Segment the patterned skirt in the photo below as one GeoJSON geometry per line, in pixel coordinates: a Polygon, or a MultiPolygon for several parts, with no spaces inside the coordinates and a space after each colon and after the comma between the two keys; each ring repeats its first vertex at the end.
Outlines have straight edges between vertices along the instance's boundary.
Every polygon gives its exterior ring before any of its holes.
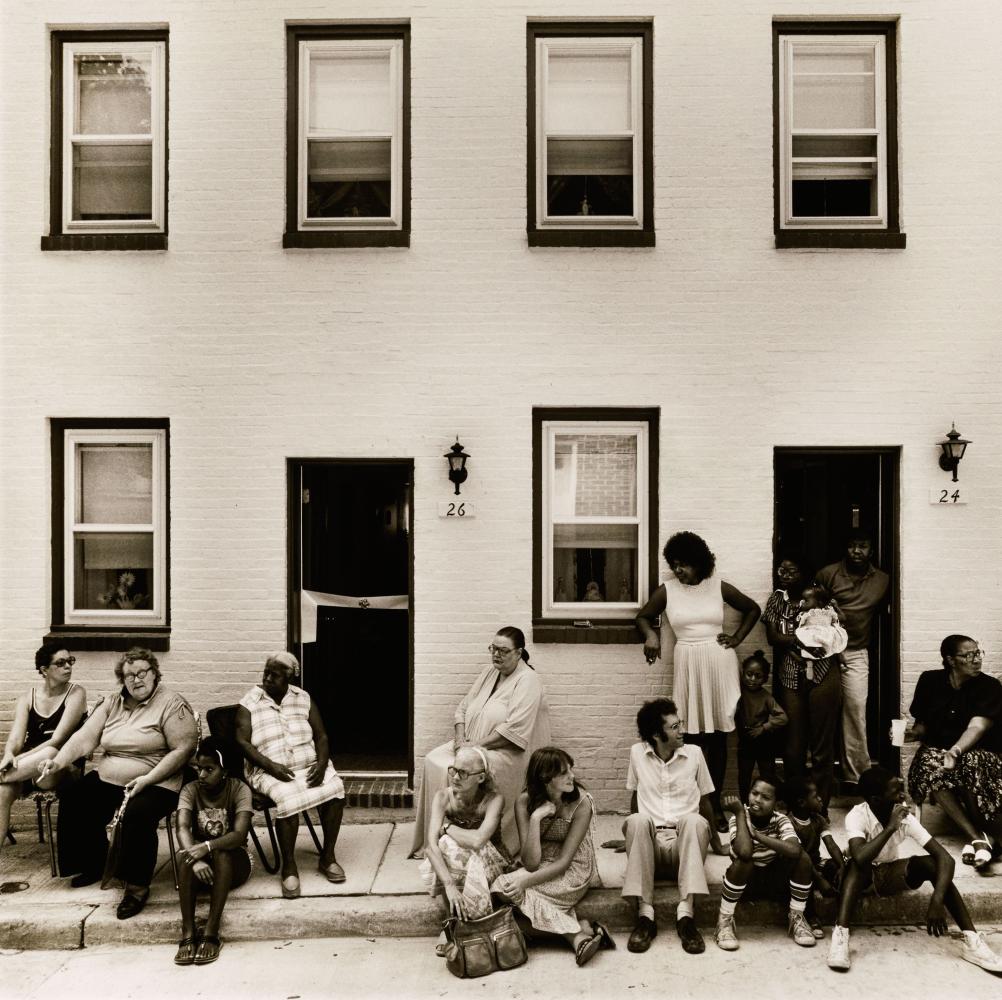
{"type": "Polygon", "coordinates": [[[939,790],[963,790],[973,796],[981,813],[987,821],[992,821],[1002,808],[1002,755],[992,751],[974,748],[961,755],[955,768],[951,770],[942,770],[945,751],[938,748],[922,746],[915,756],[908,772],[908,786],[910,795],[917,804],[921,804],[930,793],[939,790]]]}
{"type": "MultiPolygon", "coordinates": [[[[462,847],[446,833],[439,838],[438,846],[453,881],[461,888],[464,904],[471,919],[485,916],[492,912],[490,885],[497,877],[511,869],[513,863],[490,841],[477,851],[462,847]]],[[[432,897],[441,891],[442,885],[429,861],[426,857],[419,865],[419,874],[426,889],[432,897]]]]}

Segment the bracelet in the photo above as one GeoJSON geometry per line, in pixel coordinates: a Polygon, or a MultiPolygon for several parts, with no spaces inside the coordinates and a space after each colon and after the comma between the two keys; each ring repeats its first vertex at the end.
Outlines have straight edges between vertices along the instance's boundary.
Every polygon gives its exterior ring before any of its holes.
{"type": "Polygon", "coordinates": [[[210,855],[212,853],[212,849],[211,845],[209,841],[208,841],[203,842],[203,843],[207,850],[210,855]]]}

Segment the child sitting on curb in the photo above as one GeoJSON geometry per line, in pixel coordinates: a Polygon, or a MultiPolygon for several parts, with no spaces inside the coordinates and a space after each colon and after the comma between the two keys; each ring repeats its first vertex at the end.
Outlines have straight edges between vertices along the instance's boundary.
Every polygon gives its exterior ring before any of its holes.
{"type": "Polygon", "coordinates": [[[988,971],[1002,973],[1002,962],[975,928],[963,899],[952,881],[955,865],[953,858],[921,825],[911,813],[905,797],[903,780],[882,767],[872,767],[861,773],[858,788],[865,801],[849,810],[845,823],[850,859],[842,882],[837,921],[833,929],[828,964],[833,970],[848,971],[850,967],[849,928],[853,907],[860,894],[870,891],[883,898],[916,889],[928,881],[933,887],[926,920],[928,934],[938,937],[947,933],[946,910],[951,914],[963,933],[960,957],[988,971]],[[901,843],[908,838],[913,839],[927,854],[900,858],[901,843]]]}
{"type": "Polygon", "coordinates": [[[752,785],[747,806],[743,806],[736,796],[726,796],[721,806],[730,814],[731,854],[732,862],[725,873],[722,889],[722,898],[715,938],[717,945],[723,950],[734,951],[739,948],[734,919],[736,904],[750,886],[754,896],[785,896],[788,884],[789,894],[788,930],[797,945],[812,948],[817,942],[805,919],[805,908],[812,884],[811,864],[789,819],[776,810],[776,786],[760,777],[752,785]]]}

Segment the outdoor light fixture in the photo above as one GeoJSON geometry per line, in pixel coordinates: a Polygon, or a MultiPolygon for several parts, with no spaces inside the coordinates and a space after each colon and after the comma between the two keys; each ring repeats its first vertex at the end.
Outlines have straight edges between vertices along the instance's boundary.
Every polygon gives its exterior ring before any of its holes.
{"type": "Polygon", "coordinates": [[[954,424],[950,432],[948,432],[946,440],[939,442],[942,452],[939,458],[939,465],[945,471],[952,471],[953,475],[952,479],[953,483],[958,481],[957,471],[960,461],[963,457],[967,446],[972,442],[961,437],[954,424]]]}
{"type": "Polygon", "coordinates": [[[450,452],[444,454],[448,461],[449,467],[448,477],[455,485],[455,495],[460,495],[460,485],[467,480],[468,472],[465,467],[467,461],[470,456],[463,449],[457,436],[456,443],[452,446],[450,452]]]}

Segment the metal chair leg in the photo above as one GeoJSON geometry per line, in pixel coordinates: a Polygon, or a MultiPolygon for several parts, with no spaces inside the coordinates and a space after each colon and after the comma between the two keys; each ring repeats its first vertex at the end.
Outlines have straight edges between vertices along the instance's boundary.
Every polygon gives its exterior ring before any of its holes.
{"type": "MultiPolygon", "coordinates": [[[[50,863],[50,873],[52,878],[58,877],[59,871],[57,859],[56,840],[53,829],[51,811],[56,798],[53,796],[46,798],[44,812],[45,825],[47,833],[47,837],[50,863]]],[[[41,803],[39,803],[39,807],[40,813],[39,818],[41,821],[41,803]]]]}
{"type": "Polygon", "coordinates": [[[35,797],[37,829],[38,837],[38,843],[45,843],[45,835],[43,825],[43,819],[42,798],[38,796],[35,797]]]}
{"type": "Polygon", "coordinates": [[[176,813],[170,812],[165,820],[165,825],[172,868],[175,890],[179,892],[179,883],[174,834],[173,823],[176,813]]]}
{"type": "Polygon", "coordinates": [[[269,809],[263,809],[274,861],[269,862],[264,848],[253,825],[250,828],[250,835],[262,864],[266,872],[273,875],[278,872],[281,862],[281,855],[271,815],[269,809]]]}
{"type": "Polygon", "coordinates": [[[304,810],[302,814],[317,849],[318,853],[322,853],[322,845],[310,816],[308,810],[304,810]]]}
{"type": "Polygon", "coordinates": [[[16,845],[17,841],[12,831],[8,830],[6,835],[6,839],[12,844],[10,845],[16,845]]]}

